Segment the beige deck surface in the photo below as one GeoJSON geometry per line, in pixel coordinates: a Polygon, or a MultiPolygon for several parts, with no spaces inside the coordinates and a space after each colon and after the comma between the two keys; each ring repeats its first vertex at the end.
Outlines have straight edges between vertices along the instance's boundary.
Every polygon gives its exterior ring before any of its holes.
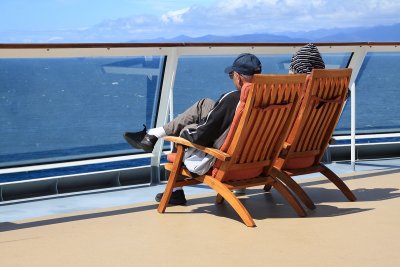
{"type": "Polygon", "coordinates": [[[169,207],[166,214],[157,214],[155,202],[151,202],[102,210],[95,210],[0,224],[0,258],[1,266],[261,266],[400,266],[400,169],[389,170],[359,173],[347,177],[345,181],[358,198],[358,202],[348,202],[340,192],[325,179],[304,180],[303,184],[317,206],[316,211],[308,211],[309,216],[305,218],[298,218],[293,210],[275,191],[266,194],[259,188],[249,189],[247,195],[241,198],[244,204],[255,219],[257,227],[247,228],[227,203],[218,206],[213,204],[214,194],[189,196],[188,206],[169,207]]]}

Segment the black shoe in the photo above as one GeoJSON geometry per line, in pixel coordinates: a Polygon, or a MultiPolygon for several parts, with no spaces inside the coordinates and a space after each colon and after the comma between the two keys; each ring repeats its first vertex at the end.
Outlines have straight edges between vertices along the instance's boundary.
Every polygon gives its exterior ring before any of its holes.
{"type": "Polygon", "coordinates": [[[145,132],[147,131],[145,124],[144,126],[143,124],[144,128],[142,131],[138,132],[128,132],[124,133],[124,137],[127,142],[133,147],[138,149],[142,149],[146,152],[152,152],[153,149],[158,139],[155,135],[149,135],[145,132]]]}
{"type": "MultiPolygon", "coordinates": [[[[168,204],[175,205],[183,205],[187,203],[184,192],[181,188],[180,190],[173,191],[170,198],[168,204]]],[[[158,193],[155,198],[156,202],[160,202],[162,197],[163,197],[163,193],[158,193]]]]}
{"type": "Polygon", "coordinates": [[[156,136],[152,135],[146,134],[140,143],[141,146],[144,151],[148,152],[152,152],[156,143],[158,139],[156,136]]]}

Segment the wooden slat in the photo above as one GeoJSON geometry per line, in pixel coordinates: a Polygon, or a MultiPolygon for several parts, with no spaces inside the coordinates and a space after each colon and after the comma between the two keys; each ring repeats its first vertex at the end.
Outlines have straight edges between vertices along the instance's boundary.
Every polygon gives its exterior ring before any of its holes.
{"type": "MultiPolygon", "coordinates": [[[[282,138],[281,134],[280,133],[279,134],[280,130],[277,126],[276,129],[273,131],[271,133],[268,137],[268,143],[265,144],[270,148],[268,150],[266,146],[264,150],[265,151],[263,157],[265,159],[271,159],[273,158],[272,154],[278,150],[277,144],[280,146],[281,141],[277,141],[282,138]]],[[[277,120],[280,124],[280,128],[287,127],[287,122],[289,118],[291,110],[287,109],[279,111],[279,114],[277,114],[277,120]]]]}
{"type": "Polygon", "coordinates": [[[288,159],[293,158],[297,158],[311,156],[315,156],[321,154],[321,150],[317,149],[318,150],[312,150],[296,152],[292,152],[285,157],[288,159]]]}
{"type": "Polygon", "coordinates": [[[268,130],[268,126],[271,124],[271,120],[268,112],[266,112],[262,114],[262,124],[258,133],[260,139],[256,141],[257,145],[256,150],[252,158],[253,161],[263,159],[261,155],[264,150],[266,147],[267,140],[270,133],[268,130]]]}
{"type": "Polygon", "coordinates": [[[332,135],[332,131],[328,131],[333,122],[332,120],[335,116],[336,115],[338,110],[341,106],[340,104],[330,103],[326,103],[323,108],[325,120],[321,123],[321,126],[317,130],[314,138],[315,148],[320,148],[324,146],[323,141],[324,140],[326,140],[327,136],[331,136],[332,135]]]}
{"type": "Polygon", "coordinates": [[[238,159],[236,162],[242,163],[246,162],[248,154],[249,154],[251,149],[251,145],[255,135],[256,135],[256,131],[252,130],[258,127],[256,123],[258,117],[259,111],[252,108],[249,111],[250,114],[246,127],[242,128],[243,142],[241,142],[239,148],[243,151],[238,155],[238,159]]]}
{"type": "Polygon", "coordinates": [[[265,142],[261,156],[261,158],[266,159],[270,159],[271,157],[272,151],[273,151],[276,144],[276,141],[279,136],[278,136],[284,125],[284,121],[280,120],[279,121],[281,113],[282,114],[286,112],[283,110],[278,110],[276,111],[272,112],[269,126],[269,130],[266,133],[266,142],[265,142]]]}
{"type": "MultiPolygon", "coordinates": [[[[310,92],[303,101],[300,112],[303,115],[298,119],[302,121],[300,121],[296,130],[296,133],[295,137],[292,142],[292,145],[291,150],[295,152],[300,151],[301,151],[302,146],[305,138],[308,136],[307,129],[308,124],[311,123],[311,120],[306,120],[303,118],[309,118],[310,114],[313,110],[314,100],[313,102],[310,98],[310,92]],[[301,135],[297,134],[298,133],[302,133],[301,135]]],[[[309,84],[309,86],[308,91],[312,90],[311,89],[309,84]]]]}
{"type": "Polygon", "coordinates": [[[258,131],[257,131],[255,139],[253,143],[253,153],[248,157],[248,161],[257,161],[261,158],[260,157],[261,150],[265,141],[266,129],[267,114],[269,113],[265,112],[260,112],[258,125],[259,124],[260,125],[258,131]]]}
{"type": "MultiPolygon", "coordinates": [[[[329,120],[332,121],[331,124],[326,124],[323,130],[327,133],[332,133],[336,126],[339,120],[341,111],[342,111],[347,94],[347,90],[348,80],[345,76],[341,78],[337,80],[338,91],[340,91],[336,94],[341,96],[341,101],[339,104],[335,105],[335,103],[329,103],[328,105],[332,110],[329,120]]],[[[317,139],[317,141],[320,147],[326,147],[329,140],[331,136],[331,134],[326,134],[328,135],[321,135],[319,139],[317,139]]]]}
{"type": "Polygon", "coordinates": [[[253,151],[256,149],[255,144],[258,133],[257,131],[252,131],[251,128],[255,129],[254,128],[259,126],[261,119],[262,114],[261,113],[257,108],[254,108],[260,106],[262,102],[262,94],[263,90],[262,88],[263,84],[255,84],[255,89],[253,106],[251,108],[250,124],[246,125],[247,131],[247,135],[245,144],[243,150],[243,152],[240,158],[239,163],[245,163],[249,161],[249,159],[248,155],[252,155],[253,151]]]}
{"type": "MultiPolygon", "coordinates": [[[[265,133],[264,133],[266,138],[264,143],[262,147],[262,152],[260,156],[261,159],[268,159],[267,155],[270,155],[269,151],[271,148],[270,144],[273,137],[276,133],[278,128],[282,125],[280,121],[278,121],[278,117],[277,116],[280,112],[280,110],[274,110],[269,113],[268,118],[269,116],[267,127],[266,125],[265,133]]],[[[282,87],[278,86],[277,91],[278,89],[278,94],[273,96],[273,97],[274,98],[270,100],[277,102],[278,101],[282,102],[283,100],[287,100],[279,96],[279,93],[282,92],[282,97],[284,92],[283,91],[282,87]]]]}
{"type": "Polygon", "coordinates": [[[229,168],[230,171],[238,170],[242,170],[249,169],[258,168],[268,166],[271,164],[271,160],[266,160],[262,161],[258,161],[246,163],[243,163],[231,164],[229,168]]]}
{"type": "Polygon", "coordinates": [[[332,133],[332,128],[336,126],[335,118],[338,117],[341,111],[344,100],[345,100],[342,92],[342,88],[339,87],[339,79],[331,79],[330,83],[331,87],[331,93],[327,98],[333,99],[334,98],[341,97],[340,102],[336,103],[326,103],[320,108],[322,109],[321,113],[323,113],[323,117],[326,118],[321,125],[314,138],[314,148],[321,148],[325,147],[327,140],[332,133]]]}
{"type": "Polygon", "coordinates": [[[310,115],[310,118],[313,118],[307,126],[308,126],[306,130],[304,131],[307,133],[303,143],[303,147],[300,148],[300,151],[305,151],[313,149],[315,145],[315,139],[319,134],[320,136],[320,132],[322,129],[322,125],[328,121],[327,117],[326,116],[327,109],[323,106],[321,108],[317,109],[319,102],[315,102],[313,110],[310,115]]]}
{"type": "MultiPolygon", "coordinates": [[[[331,133],[327,133],[327,127],[332,123],[332,119],[334,115],[335,106],[340,106],[340,103],[336,105],[332,103],[325,103],[320,109],[321,119],[319,120],[320,126],[315,130],[314,139],[313,137],[314,144],[313,148],[317,149],[321,149],[324,145],[319,140],[323,140],[327,134],[331,136],[331,133]]],[[[337,85],[334,78],[326,78],[326,84],[330,87],[324,90],[322,96],[323,99],[333,99],[333,98],[337,99],[337,96],[341,96],[338,91],[337,85]]]]}
{"type": "Polygon", "coordinates": [[[234,189],[251,187],[263,185],[271,183],[273,181],[272,177],[268,176],[265,177],[261,176],[262,177],[257,177],[244,180],[236,181],[225,181],[227,182],[223,183],[227,185],[229,189],[234,189]]]}
{"type": "Polygon", "coordinates": [[[252,157],[248,155],[253,155],[255,152],[256,148],[257,136],[259,132],[253,129],[259,129],[259,125],[261,124],[262,114],[261,110],[260,110],[254,107],[260,106],[262,99],[261,100],[262,95],[259,91],[255,94],[255,98],[254,105],[251,109],[251,114],[248,125],[247,125],[246,129],[247,129],[246,133],[248,134],[245,143],[239,162],[239,163],[243,163],[248,162],[250,157],[252,157]]]}
{"type": "Polygon", "coordinates": [[[263,144],[260,144],[260,154],[259,158],[264,159],[268,158],[266,156],[268,153],[269,145],[271,142],[272,136],[274,133],[274,126],[277,126],[277,118],[275,114],[280,111],[274,111],[267,114],[266,119],[268,122],[269,123],[265,126],[264,133],[264,139],[265,139],[263,144]]]}
{"type": "Polygon", "coordinates": [[[233,138],[231,142],[231,144],[235,144],[234,145],[230,145],[227,151],[231,156],[232,154],[232,162],[234,163],[238,162],[239,158],[242,153],[242,149],[246,140],[245,139],[248,130],[245,129],[245,126],[247,126],[249,122],[249,118],[251,114],[249,110],[251,105],[253,105],[254,99],[253,100],[254,92],[254,84],[253,87],[249,89],[248,97],[248,101],[246,102],[244,110],[233,138]]]}
{"type": "MultiPolygon", "coordinates": [[[[255,148],[253,154],[249,156],[249,161],[263,160],[260,155],[261,155],[261,151],[266,147],[264,146],[266,137],[271,132],[268,130],[268,126],[272,123],[269,115],[270,113],[268,110],[264,109],[263,112],[260,112],[258,121],[259,127],[256,138],[253,145],[255,148]]],[[[265,84],[263,87],[263,99],[261,105],[264,106],[268,106],[268,102],[270,101],[271,94],[268,94],[268,91],[265,84]]],[[[281,102],[280,98],[277,102],[281,102]]],[[[273,86],[277,86],[275,85],[270,85],[273,86]]]]}
{"type": "Polygon", "coordinates": [[[312,102],[313,109],[310,115],[310,122],[308,125],[309,129],[307,129],[307,134],[308,138],[305,141],[301,150],[301,151],[305,151],[315,149],[315,139],[319,132],[317,131],[321,130],[321,126],[326,122],[326,110],[323,106],[319,108],[318,107],[321,102],[317,99],[320,97],[324,99],[329,98],[331,93],[330,90],[329,81],[324,78],[319,78],[319,84],[320,88],[314,88],[312,98],[316,100],[312,102]]]}

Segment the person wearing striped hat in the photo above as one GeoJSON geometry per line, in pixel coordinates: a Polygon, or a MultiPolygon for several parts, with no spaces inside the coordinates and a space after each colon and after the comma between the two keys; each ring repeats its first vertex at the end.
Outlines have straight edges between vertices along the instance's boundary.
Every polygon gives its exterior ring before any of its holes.
{"type": "Polygon", "coordinates": [[[292,57],[291,62],[289,68],[289,73],[307,73],[307,74],[311,73],[312,69],[325,69],[325,65],[320,53],[315,45],[311,43],[309,43],[299,49],[292,57]]]}

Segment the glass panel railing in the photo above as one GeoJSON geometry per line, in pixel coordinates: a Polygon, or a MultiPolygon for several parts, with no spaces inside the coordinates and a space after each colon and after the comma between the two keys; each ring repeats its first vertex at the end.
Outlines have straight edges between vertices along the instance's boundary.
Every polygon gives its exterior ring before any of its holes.
{"type": "Polygon", "coordinates": [[[400,76],[397,71],[400,67],[400,53],[375,53],[368,53],[364,61],[356,81],[356,134],[363,134],[386,133],[400,132],[400,113],[399,96],[400,76]]]}
{"type": "Polygon", "coordinates": [[[183,56],[179,58],[173,92],[174,98],[174,104],[173,108],[174,112],[174,117],[181,113],[196,101],[202,98],[210,98],[216,100],[222,93],[235,89],[233,84],[228,75],[224,73],[224,69],[234,61],[235,57],[231,57],[223,56],[219,57],[215,56],[209,56],[205,57],[201,56],[183,56]]]}
{"type": "Polygon", "coordinates": [[[49,162],[110,156],[132,153],[132,149],[123,139],[122,134],[126,131],[142,130],[142,124],[152,127],[155,122],[165,57],[75,57],[77,58],[22,58],[0,59],[0,137],[0,167],[49,162]]]}
{"type": "Polygon", "coordinates": [[[344,68],[345,68],[348,66],[352,53],[348,52],[350,53],[323,53],[322,56],[323,59],[327,69],[344,68]]]}
{"type": "MultiPolygon", "coordinates": [[[[400,67],[400,53],[367,53],[366,57],[362,65],[356,81],[356,135],[367,134],[400,133],[400,107],[397,102],[398,96],[398,89],[400,82],[400,76],[394,71],[400,67]]],[[[350,135],[350,101],[347,101],[337,128],[335,132],[336,135],[350,135]]],[[[357,143],[391,141],[396,141],[400,140],[399,138],[386,138],[380,139],[357,140],[357,143]]],[[[349,141],[343,143],[348,143],[349,141]]]]}
{"type": "MultiPolygon", "coordinates": [[[[88,53],[88,47],[78,51],[72,50],[43,49],[19,48],[4,52],[0,62],[0,172],[0,183],[6,175],[5,181],[20,180],[22,172],[26,172],[29,179],[93,171],[92,164],[98,170],[150,165],[149,155],[130,156],[144,151],[134,151],[122,138],[123,131],[142,131],[142,124],[153,128],[157,116],[161,85],[164,78],[164,90],[172,83],[175,70],[175,55],[194,54],[200,51],[198,56],[179,56],[173,91],[173,116],[179,114],[197,100],[206,97],[218,99],[222,93],[235,89],[233,83],[224,72],[225,67],[230,65],[237,56],[233,50],[223,50],[230,55],[207,54],[208,48],[174,47],[167,45],[161,49],[157,47],[141,47],[138,51],[134,45],[131,50],[116,48],[104,54],[101,49],[88,53]],[[62,162],[43,167],[34,164],[62,162]],[[166,64],[169,77],[164,77],[164,64],[166,64]],[[45,173],[45,168],[58,168],[50,173],[45,173]],[[35,165],[25,168],[14,168],[25,165],[35,165]],[[96,158],[93,162],[79,160],[96,158]],[[15,58],[25,54],[28,58],[15,58]],[[112,157],[119,155],[130,155],[126,157],[112,157]],[[49,51],[54,58],[47,58],[49,51]],[[70,165],[63,162],[72,160],[70,165]],[[164,55],[172,59],[166,61],[164,55]]],[[[400,53],[386,52],[368,53],[356,80],[357,96],[357,134],[400,133],[399,105],[397,105],[397,86],[400,82],[397,72],[400,53]]],[[[389,45],[364,47],[351,45],[347,48],[336,46],[323,51],[342,51],[322,54],[327,68],[342,68],[347,67],[353,51],[357,56],[367,51],[399,51],[389,45]]],[[[266,52],[259,56],[263,65],[263,73],[283,74],[288,72],[292,54],[277,54],[266,52]]],[[[347,102],[334,135],[350,135],[350,101],[347,102]]],[[[352,66],[360,67],[362,57],[353,56],[352,66]]],[[[364,135],[362,141],[367,142],[383,136],[364,135]]],[[[398,134],[386,136],[384,141],[399,141],[398,134]]],[[[166,112],[166,100],[160,107],[160,112],[166,112]]],[[[168,98],[164,93],[163,100],[168,98]]]]}

